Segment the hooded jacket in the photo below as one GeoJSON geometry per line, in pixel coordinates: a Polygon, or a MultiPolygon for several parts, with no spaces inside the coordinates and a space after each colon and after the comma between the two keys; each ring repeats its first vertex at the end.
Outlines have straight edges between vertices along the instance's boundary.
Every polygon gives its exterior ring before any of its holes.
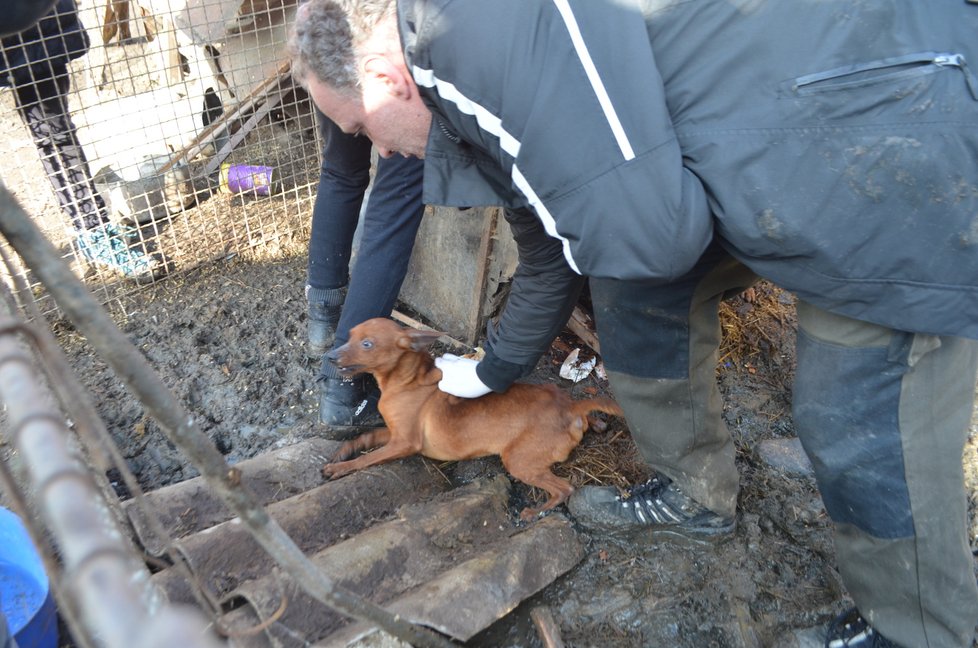
{"type": "MultiPolygon", "coordinates": [[[[690,269],[714,236],[750,269],[821,308],[899,330],[978,338],[978,82],[968,64],[978,63],[978,7],[963,0],[821,0],[398,0],[400,27],[406,61],[435,119],[426,151],[425,202],[452,205],[501,204],[532,207],[542,229],[560,245],[566,265],[578,274],[604,278],[670,281],[690,269]]],[[[494,354],[509,360],[508,340],[519,338],[520,322],[495,331],[494,354]]],[[[516,320],[548,317],[527,308],[516,320]]]]}

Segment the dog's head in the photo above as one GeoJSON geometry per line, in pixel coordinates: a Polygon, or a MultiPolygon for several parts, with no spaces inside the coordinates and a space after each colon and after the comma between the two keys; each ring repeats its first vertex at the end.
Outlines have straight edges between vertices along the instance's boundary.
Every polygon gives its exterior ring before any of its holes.
{"type": "Polygon", "coordinates": [[[361,373],[390,372],[406,353],[424,353],[427,347],[444,334],[434,331],[422,331],[403,327],[388,318],[375,318],[366,321],[352,328],[347,343],[329,352],[326,357],[345,377],[361,373]]]}

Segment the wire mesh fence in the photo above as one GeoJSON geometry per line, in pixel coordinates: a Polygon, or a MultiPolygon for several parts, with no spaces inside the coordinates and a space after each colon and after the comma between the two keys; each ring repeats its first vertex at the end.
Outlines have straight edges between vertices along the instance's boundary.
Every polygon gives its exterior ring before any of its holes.
{"type": "MultiPolygon", "coordinates": [[[[294,0],[58,0],[50,15],[28,31],[3,37],[0,85],[0,169],[2,181],[103,304],[124,308],[143,286],[220,258],[247,252],[272,255],[304,251],[308,237],[310,208],[318,178],[320,144],[310,101],[291,79],[283,49],[296,4],[294,0]]],[[[32,284],[43,309],[53,308],[42,285],[32,284]]]]}

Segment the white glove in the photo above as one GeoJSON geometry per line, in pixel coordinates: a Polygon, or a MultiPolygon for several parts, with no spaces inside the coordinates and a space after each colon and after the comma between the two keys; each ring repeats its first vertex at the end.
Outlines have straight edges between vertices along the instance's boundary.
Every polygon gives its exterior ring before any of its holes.
{"type": "Polygon", "coordinates": [[[443,376],[437,387],[442,391],[463,398],[476,398],[488,393],[492,390],[481,381],[476,372],[478,361],[447,353],[435,359],[435,366],[442,371],[443,376]]]}

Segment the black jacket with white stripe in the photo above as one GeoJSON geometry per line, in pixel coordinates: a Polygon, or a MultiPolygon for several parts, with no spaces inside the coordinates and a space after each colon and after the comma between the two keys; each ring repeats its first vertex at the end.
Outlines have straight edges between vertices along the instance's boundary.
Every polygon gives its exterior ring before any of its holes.
{"type": "MultiPolygon", "coordinates": [[[[450,205],[500,204],[530,207],[573,273],[604,278],[670,280],[690,268],[714,236],[751,269],[822,308],[901,330],[978,338],[978,81],[967,65],[978,60],[978,7],[963,0],[772,1],[754,0],[398,0],[400,31],[408,65],[436,121],[426,150],[425,202],[450,205]]],[[[549,340],[527,340],[523,330],[553,330],[538,322],[564,316],[550,305],[507,316],[490,337],[491,356],[484,371],[492,388],[503,388],[490,366],[500,360],[526,367],[530,347],[542,352],[549,340]]]]}

